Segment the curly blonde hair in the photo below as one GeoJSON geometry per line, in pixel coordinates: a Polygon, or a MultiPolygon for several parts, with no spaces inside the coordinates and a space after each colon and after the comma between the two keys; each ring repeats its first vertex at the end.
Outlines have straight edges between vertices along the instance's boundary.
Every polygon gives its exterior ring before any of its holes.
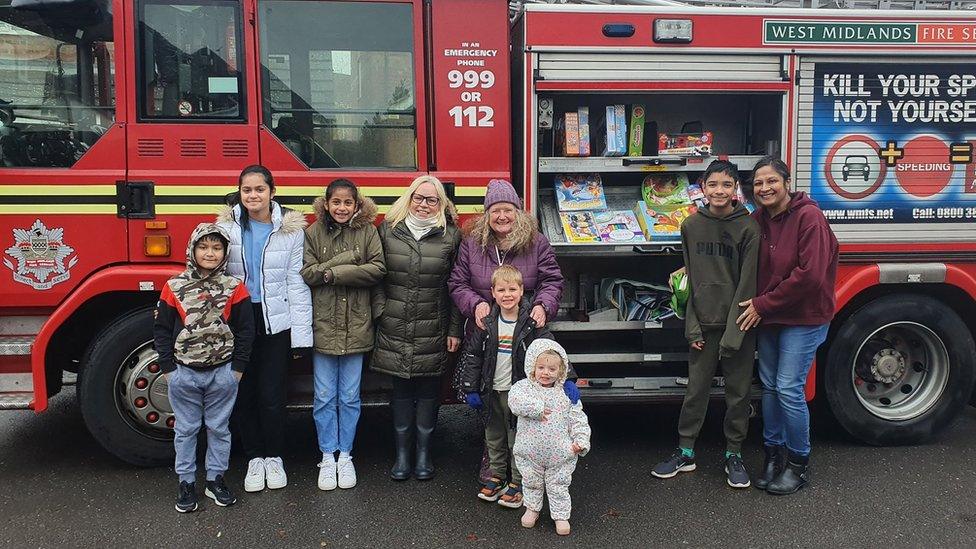
{"type": "MultiPolygon", "coordinates": [[[[538,224],[535,218],[523,210],[516,208],[512,231],[507,239],[510,244],[509,250],[515,254],[520,254],[532,246],[538,233],[538,224]]],[[[500,244],[490,226],[490,213],[486,210],[481,217],[477,218],[470,226],[470,234],[484,251],[490,246],[500,244]]]]}
{"type": "Polygon", "coordinates": [[[541,358],[545,356],[552,356],[559,362],[559,369],[557,372],[557,380],[561,380],[566,378],[568,368],[561,354],[551,348],[540,353],[536,359],[536,364],[533,364],[532,372],[529,377],[532,381],[536,381],[536,366],[541,358]]]}

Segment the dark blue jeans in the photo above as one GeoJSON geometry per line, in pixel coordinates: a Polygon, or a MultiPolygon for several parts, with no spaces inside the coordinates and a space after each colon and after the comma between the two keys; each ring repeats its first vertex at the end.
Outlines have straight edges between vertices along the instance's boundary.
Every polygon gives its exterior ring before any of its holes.
{"type": "Polygon", "coordinates": [[[825,341],[829,324],[817,326],[777,326],[760,328],[758,338],[759,372],[763,390],[762,404],[764,427],[763,433],[765,445],[785,445],[790,452],[804,456],[810,454],[809,423],[809,412],[805,397],[805,385],[817,348],[825,341]]]}

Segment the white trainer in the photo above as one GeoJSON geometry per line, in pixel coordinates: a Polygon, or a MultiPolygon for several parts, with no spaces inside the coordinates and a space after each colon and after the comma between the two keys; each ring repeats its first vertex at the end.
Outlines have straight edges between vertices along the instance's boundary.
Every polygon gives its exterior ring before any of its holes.
{"type": "Polygon", "coordinates": [[[247,472],[244,481],[244,488],[245,492],[258,492],[265,489],[265,462],[263,458],[254,458],[249,461],[247,472]]]}
{"type": "Polygon", "coordinates": [[[329,491],[336,489],[337,485],[337,466],[334,455],[328,454],[323,454],[322,460],[318,465],[319,469],[318,482],[318,487],[320,490],[329,491]]]}
{"type": "Polygon", "coordinates": [[[266,484],[269,489],[279,489],[287,486],[287,476],[283,467],[283,463],[281,457],[270,457],[265,459],[266,484]]]}
{"type": "Polygon", "coordinates": [[[347,489],[355,487],[357,483],[356,471],[351,457],[340,457],[338,461],[338,488],[347,489]]]}

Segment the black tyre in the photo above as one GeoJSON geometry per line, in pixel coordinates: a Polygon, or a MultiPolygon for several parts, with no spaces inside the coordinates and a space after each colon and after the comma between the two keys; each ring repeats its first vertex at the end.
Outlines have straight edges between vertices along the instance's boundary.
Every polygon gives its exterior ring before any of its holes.
{"type": "Polygon", "coordinates": [[[976,374],[976,351],[972,335],[960,317],[947,306],[931,298],[917,295],[891,295],[870,302],[844,322],[830,343],[824,377],[824,389],[832,412],[839,424],[853,436],[867,443],[878,445],[914,444],[928,440],[951,424],[959,415],[970,398],[976,374]]]}
{"type": "Polygon", "coordinates": [[[154,466],[173,461],[172,411],[168,400],[166,382],[159,369],[156,352],[153,348],[153,308],[144,308],[121,317],[110,324],[96,337],[83,358],[78,381],[78,398],[84,420],[90,432],[107,451],[129,463],[141,466],[154,466]]]}

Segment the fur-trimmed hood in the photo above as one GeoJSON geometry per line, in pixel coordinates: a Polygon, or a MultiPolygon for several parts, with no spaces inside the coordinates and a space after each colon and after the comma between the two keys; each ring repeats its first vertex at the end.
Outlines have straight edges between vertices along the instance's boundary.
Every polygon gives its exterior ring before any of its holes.
{"type": "MultiPolygon", "coordinates": [[[[299,211],[283,207],[272,199],[271,203],[272,217],[272,223],[276,229],[280,228],[283,233],[290,233],[302,231],[307,225],[307,221],[305,215],[299,211]]],[[[219,223],[234,222],[239,224],[242,213],[242,206],[239,204],[234,206],[221,206],[218,211],[216,221],[219,223]]]]}
{"type": "MultiPolygon", "coordinates": [[[[350,228],[357,229],[373,224],[378,214],[378,208],[374,201],[368,197],[360,195],[360,205],[358,210],[353,216],[349,223],[350,228]]],[[[326,198],[323,195],[315,199],[313,206],[317,221],[324,223],[327,218],[326,198]]]]}
{"type": "Polygon", "coordinates": [[[524,365],[526,377],[535,383],[534,374],[535,363],[542,353],[548,351],[554,351],[560,355],[566,367],[563,369],[556,385],[561,386],[567,379],[570,366],[568,356],[565,350],[560,344],[553,340],[549,339],[536,339],[531,343],[526,351],[524,365]]]}

